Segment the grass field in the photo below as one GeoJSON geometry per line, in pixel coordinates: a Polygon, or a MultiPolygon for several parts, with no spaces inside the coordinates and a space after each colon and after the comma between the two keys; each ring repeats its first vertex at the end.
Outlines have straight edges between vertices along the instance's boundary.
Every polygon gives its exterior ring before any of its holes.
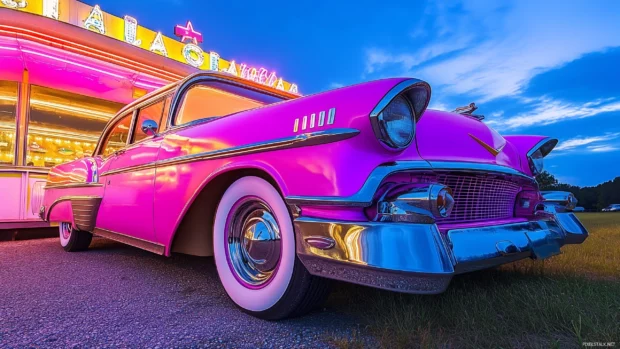
{"type": "Polygon", "coordinates": [[[359,332],[354,332],[348,337],[334,337],[331,341],[340,348],[361,348],[369,345],[368,336],[377,344],[385,348],[437,347],[550,348],[581,347],[583,342],[615,342],[616,347],[620,347],[620,213],[585,213],[578,215],[591,234],[583,244],[564,246],[563,254],[544,261],[525,260],[495,269],[457,276],[444,294],[433,296],[407,295],[339,283],[327,304],[332,308],[359,317],[362,323],[359,332]]]}

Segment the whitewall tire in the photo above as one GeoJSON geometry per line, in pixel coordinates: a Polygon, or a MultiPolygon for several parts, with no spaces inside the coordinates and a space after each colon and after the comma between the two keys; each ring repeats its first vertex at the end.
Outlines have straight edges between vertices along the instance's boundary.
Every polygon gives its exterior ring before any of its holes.
{"type": "Polygon", "coordinates": [[[92,234],[88,232],[77,230],[73,228],[71,223],[67,222],[61,222],[59,225],[59,233],[60,243],[64,250],[68,252],[82,251],[87,249],[91,242],[92,238],[92,234]]]}
{"type": "Polygon", "coordinates": [[[291,215],[281,195],[270,183],[259,177],[248,176],[237,180],[228,188],[222,197],[215,215],[213,236],[215,261],[219,276],[225,290],[234,303],[250,314],[265,319],[274,320],[306,313],[323,301],[328,292],[327,280],[310,275],[298,259],[295,250],[295,237],[291,215]]]}

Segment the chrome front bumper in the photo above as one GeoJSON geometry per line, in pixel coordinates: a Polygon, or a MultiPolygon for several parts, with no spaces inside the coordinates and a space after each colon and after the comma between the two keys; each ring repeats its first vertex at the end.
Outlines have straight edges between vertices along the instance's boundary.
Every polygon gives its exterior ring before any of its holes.
{"type": "Polygon", "coordinates": [[[377,222],[351,222],[302,217],[295,218],[295,227],[297,235],[297,254],[311,274],[384,289],[410,293],[429,294],[441,293],[446,289],[453,275],[491,267],[529,257],[537,259],[544,259],[560,253],[560,248],[565,244],[578,244],[585,240],[588,233],[573,213],[567,212],[558,213],[551,209],[531,221],[477,228],[456,229],[441,233],[436,224],[377,222]]]}

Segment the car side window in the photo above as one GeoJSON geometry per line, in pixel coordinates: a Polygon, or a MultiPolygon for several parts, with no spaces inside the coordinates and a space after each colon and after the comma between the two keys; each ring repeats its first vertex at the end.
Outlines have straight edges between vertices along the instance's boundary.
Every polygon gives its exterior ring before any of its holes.
{"type": "Polygon", "coordinates": [[[263,106],[269,102],[259,97],[256,99],[249,97],[251,91],[244,91],[245,89],[233,86],[224,86],[224,84],[209,83],[197,83],[186,90],[177,110],[173,125],[180,125],[201,119],[223,116],[263,106]]]}
{"type": "Polygon", "coordinates": [[[144,133],[141,128],[144,121],[149,120],[155,121],[160,126],[163,118],[163,112],[165,108],[165,104],[166,98],[162,98],[152,104],[146,106],[139,109],[137,119],[134,125],[133,135],[133,139],[132,144],[140,141],[151,136],[144,133]]]}
{"type": "Polygon", "coordinates": [[[133,112],[124,115],[119,121],[118,120],[106,137],[100,151],[101,155],[106,157],[118,150],[124,148],[127,144],[129,133],[133,112]]]}

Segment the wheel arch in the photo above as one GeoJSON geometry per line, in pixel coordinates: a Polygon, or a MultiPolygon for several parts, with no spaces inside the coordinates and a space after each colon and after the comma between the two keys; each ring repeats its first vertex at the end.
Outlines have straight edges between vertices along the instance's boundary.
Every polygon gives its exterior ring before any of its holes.
{"type": "Polygon", "coordinates": [[[287,192],[285,184],[275,169],[265,163],[241,163],[223,167],[205,179],[196,191],[186,209],[179,218],[174,233],[171,237],[166,254],[179,253],[198,256],[213,256],[213,229],[214,217],[219,203],[225,191],[238,179],[248,176],[255,176],[266,180],[284,197],[287,192]]]}

